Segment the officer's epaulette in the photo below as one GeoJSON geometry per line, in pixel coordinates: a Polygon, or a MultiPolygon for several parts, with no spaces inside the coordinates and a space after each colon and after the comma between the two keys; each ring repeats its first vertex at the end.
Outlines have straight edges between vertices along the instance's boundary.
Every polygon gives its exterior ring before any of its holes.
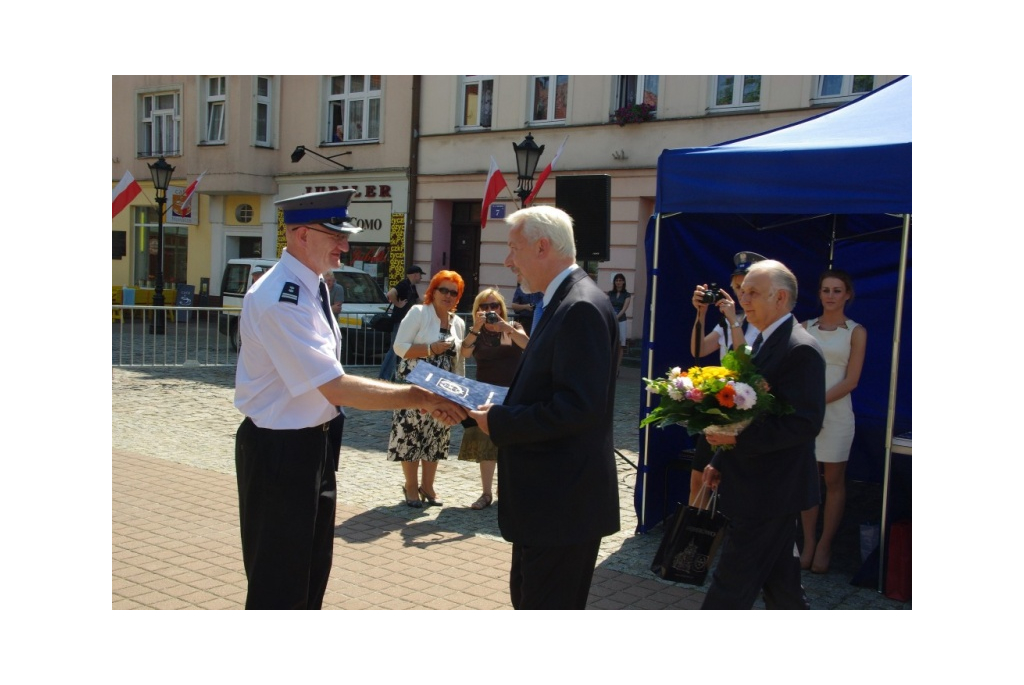
{"type": "Polygon", "coordinates": [[[298,304],[299,292],[299,285],[291,282],[285,282],[278,301],[285,301],[290,302],[293,304],[298,304]]]}

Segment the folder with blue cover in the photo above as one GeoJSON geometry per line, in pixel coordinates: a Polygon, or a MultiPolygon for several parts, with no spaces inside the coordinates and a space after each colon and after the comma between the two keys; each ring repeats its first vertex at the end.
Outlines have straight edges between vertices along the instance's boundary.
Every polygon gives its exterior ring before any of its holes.
{"type": "Polygon", "coordinates": [[[473,380],[439,368],[425,362],[421,362],[407,375],[406,380],[436,394],[440,395],[470,409],[475,409],[482,404],[502,404],[508,388],[473,380]]]}

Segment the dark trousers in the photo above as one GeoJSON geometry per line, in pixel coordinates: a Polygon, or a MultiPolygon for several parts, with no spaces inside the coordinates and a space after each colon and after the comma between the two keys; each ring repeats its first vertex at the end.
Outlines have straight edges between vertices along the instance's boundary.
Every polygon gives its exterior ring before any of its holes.
{"type": "Polygon", "coordinates": [[[510,592],[513,609],[585,609],[600,544],[599,538],[577,545],[550,547],[528,546],[513,542],[510,575],[510,592]]]}
{"type": "Polygon", "coordinates": [[[320,427],[297,430],[262,430],[246,417],[236,435],[236,462],[243,561],[248,583],[246,609],[320,609],[332,564],[336,502],[335,452],[327,431],[320,427]]]}
{"type": "Polygon", "coordinates": [[[809,604],[801,584],[799,556],[796,551],[797,515],[789,515],[770,519],[733,519],[729,523],[709,589],[701,609],[750,609],[762,591],[767,609],[810,609],[809,604]]]}

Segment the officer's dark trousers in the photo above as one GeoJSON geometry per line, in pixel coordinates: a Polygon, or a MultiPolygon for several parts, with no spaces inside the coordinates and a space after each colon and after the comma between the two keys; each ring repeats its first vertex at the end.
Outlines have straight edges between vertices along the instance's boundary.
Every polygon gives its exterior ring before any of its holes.
{"type": "Polygon", "coordinates": [[[298,430],[273,430],[259,428],[247,417],[239,427],[236,438],[236,470],[238,487],[243,561],[248,582],[246,609],[320,609],[332,564],[336,502],[335,458],[327,431],[321,426],[298,430]]]}

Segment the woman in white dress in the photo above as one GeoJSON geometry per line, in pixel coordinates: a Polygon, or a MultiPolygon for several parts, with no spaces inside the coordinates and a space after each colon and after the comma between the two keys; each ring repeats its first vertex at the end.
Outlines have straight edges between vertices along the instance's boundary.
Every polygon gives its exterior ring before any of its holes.
{"type": "Polygon", "coordinates": [[[838,269],[828,269],[819,278],[819,297],[824,311],[820,317],[804,322],[803,326],[818,340],[826,360],[826,409],[823,427],[816,440],[816,460],[822,464],[825,483],[824,512],[821,538],[816,540],[819,505],[802,512],[804,543],[801,555],[801,568],[817,573],[827,573],[831,557],[833,540],[841,522],[846,502],[845,475],[855,427],[851,393],[857,386],[864,362],[867,334],[865,328],[846,317],[845,307],[854,298],[854,286],[848,273],[838,269]]]}

